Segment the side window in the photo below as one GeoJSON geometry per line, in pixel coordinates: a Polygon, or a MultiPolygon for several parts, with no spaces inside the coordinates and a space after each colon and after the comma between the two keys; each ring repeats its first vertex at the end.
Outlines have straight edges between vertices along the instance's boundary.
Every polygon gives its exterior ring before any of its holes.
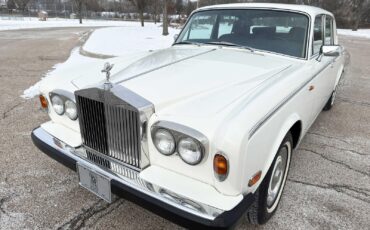
{"type": "Polygon", "coordinates": [[[323,45],[323,25],[322,15],[320,15],[315,18],[314,27],[314,32],[312,48],[312,53],[313,55],[319,53],[322,45],[323,45]]]}
{"type": "Polygon", "coordinates": [[[325,25],[325,45],[333,45],[333,20],[330,16],[326,16],[325,25]]]}

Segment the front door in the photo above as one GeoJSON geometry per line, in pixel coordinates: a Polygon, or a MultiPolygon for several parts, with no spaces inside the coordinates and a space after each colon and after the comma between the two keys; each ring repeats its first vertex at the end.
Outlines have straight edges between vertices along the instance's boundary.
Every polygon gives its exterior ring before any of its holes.
{"type": "Polygon", "coordinates": [[[314,77],[307,87],[311,93],[312,105],[312,123],[322,110],[329,98],[333,90],[334,85],[335,81],[336,75],[333,63],[334,59],[333,57],[328,57],[324,56],[319,59],[321,47],[325,44],[328,45],[332,45],[333,41],[333,23],[332,19],[325,20],[325,15],[320,15],[315,18],[314,27],[314,32],[312,50],[313,57],[310,61],[311,69],[312,76],[314,77]]]}

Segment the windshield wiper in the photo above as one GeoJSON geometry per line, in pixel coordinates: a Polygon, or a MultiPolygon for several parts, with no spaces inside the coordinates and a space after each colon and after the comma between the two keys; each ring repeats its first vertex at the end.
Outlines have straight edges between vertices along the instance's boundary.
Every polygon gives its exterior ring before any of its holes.
{"type": "Polygon", "coordinates": [[[229,42],[223,41],[217,41],[215,42],[208,42],[204,44],[218,45],[225,46],[236,47],[238,48],[250,50],[252,52],[256,51],[254,49],[250,47],[237,44],[229,42]]]}
{"type": "Polygon", "coordinates": [[[180,42],[175,43],[172,45],[178,45],[185,44],[194,45],[201,46],[202,44],[203,43],[194,42],[186,41],[182,41],[180,42]]]}

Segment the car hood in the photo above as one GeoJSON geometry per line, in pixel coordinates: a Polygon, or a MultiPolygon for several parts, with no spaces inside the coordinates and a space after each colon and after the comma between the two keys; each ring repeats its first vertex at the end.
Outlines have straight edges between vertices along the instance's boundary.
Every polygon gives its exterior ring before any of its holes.
{"type": "MultiPolygon", "coordinates": [[[[121,85],[131,90],[152,102],[155,106],[156,112],[168,115],[207,116],[221,111],[242,97],[256,90],[275,76],[291,67],[296,62],[289,59],[240,49],[209,46],[195,47],[197,46],[176,46],[152,53],[119,70],[116,69],[111,78],[112,83],[121,85]]],[[[87,87],[85,79],[87,76],[72,80],[74,84],[81,88],[87,87]]],[[[100,77],[99,84],[103,82],[100,77]]]]}

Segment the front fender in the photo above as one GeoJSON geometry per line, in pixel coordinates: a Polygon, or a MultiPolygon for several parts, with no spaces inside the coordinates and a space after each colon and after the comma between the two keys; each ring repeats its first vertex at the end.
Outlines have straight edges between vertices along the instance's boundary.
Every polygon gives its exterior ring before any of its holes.
{"type": "MultiPolygon", "coordinates": [[[[244,181],[243,186],[244,184],[243,192],[245,193],[254,192],[258,187],[267,173],[284,138],[296,122],[301,121],[299,114],[295,113],[285,117],[283,112],[279,112],[281,113],[276,114],[269,120],[250,138],[249,142],[246,142],[243,147],[243,152],[246,153],[243,161],[245,164],[243,175],[244,181]],[[248,182],[251,177],[260,170],[262,171],[262,176],[259,182],[251,187],[247,187],[248,182]]],[[[300,133],[300,138],[302,135],[300,133]]]]}

